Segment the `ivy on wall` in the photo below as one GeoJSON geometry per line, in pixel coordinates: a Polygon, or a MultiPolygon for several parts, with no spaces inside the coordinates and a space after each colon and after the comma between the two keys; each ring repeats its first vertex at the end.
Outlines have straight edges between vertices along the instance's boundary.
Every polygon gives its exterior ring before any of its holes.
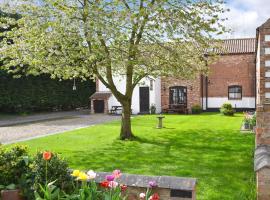
{"type": "Polygon", "coordinates": [[[47,111],[60,110],[68,110],[80,107],[89,107],[89,98],[95,91],[95,86],[94,81],[90,80],[82,82],[77,80],[76,83],[76,90],[73,90],[73,80],[62,80],[62,81],[50,79],[48,75],[34,76],[25,76],[18,79],[15,79],[10,75],[3,71],[0,71],[0,112],[14,113],[23,112],[47,111]]]}

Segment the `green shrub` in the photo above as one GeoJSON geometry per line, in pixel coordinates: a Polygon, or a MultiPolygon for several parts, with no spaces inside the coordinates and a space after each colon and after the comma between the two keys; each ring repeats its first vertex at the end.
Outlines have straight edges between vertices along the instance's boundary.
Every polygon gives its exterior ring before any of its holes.
{"type": "Polygon", "coordinates": [[[28,162],[27,147],[25,146],[17,145],[9,149],[7,149],[3,147],[0,147],[0,185],[2,185],[6,186],[12,184],[19,185],[22,178],[24,174],[28,173],[29,167],[28,162]]]}
{"type": "Polygon", "coordinates": [[[34,199],[34,194],[32,189],[33,183],[33,177],[31,171],[31,160],[29,156],[28,155],[27,146],[17,145],[15,146],[14,146],[9,149],[3,147],[1,148],[0,146],[0,190],[3,189],[10,189],[19,188],[21,191],[23,196],[27,199],[34,199]]]}
{"type": "Polygon", "coordinates": [[[235,111],[232,106],[231,103],[224,103],[220,109],[220,112],[224,115],[229,116],[233,116],[235,112],[235,111]]]}
{"type": "Polygon", "coordinates": [[[195,105],[193,106],[192,107],[192,114],[200,114],[202,111],[202,107],[199,105],[195,105]]]}
{"type": "Polygon", "coordinates": [[[252,117],[250,121],[250,123],[251,127],[255,127],[256,125],[256,112],[252,117]]]}
{"type": "Polygon", "coordinates": [[[50,160],[46,161],[43,158],[43,152],[38,152],[34,158],[33,164],[34,184],[34,189],[38,191],[40,190],[40,185],[38,184],[45,185],[46,185],[46,164],[47,166],[47,183],[52,182],[56,180],[57,181],[53,184],[57,187],[65,191],[69,191],[71,189],[72,185],[72,179],[70,175],[67,162],[61,158],[60,158],[58,154],[56,154],[52,153],[52,156],[50,160]]]}

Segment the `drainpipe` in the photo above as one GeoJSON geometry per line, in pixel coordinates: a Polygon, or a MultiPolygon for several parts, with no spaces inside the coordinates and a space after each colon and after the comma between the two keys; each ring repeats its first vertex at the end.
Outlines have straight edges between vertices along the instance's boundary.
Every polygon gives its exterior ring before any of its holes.
{"type": "Polygon", "coordinates": [[[204,81],[203,77],[204,79],[203,75],[200,76],[201,88],[201,104],[203,109],[204,107],[204,96],[203,93],[204,95],[203,91],[203,87],[204,89],[203,84],[203,79],[204,81]]]}
{"type": "Polygon", "coordinates": [[[206,111],[208,108],[208,77],[207,75],[205,79],[206,81],[206,111]]]}

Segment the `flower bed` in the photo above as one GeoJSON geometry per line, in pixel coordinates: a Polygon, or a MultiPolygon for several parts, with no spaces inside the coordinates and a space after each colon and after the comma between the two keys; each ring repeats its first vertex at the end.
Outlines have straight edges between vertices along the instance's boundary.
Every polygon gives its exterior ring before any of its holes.
{"type": "MultiPolygon", "coordinates": [[[[7,189],[19,189],[21,194],[25,199],[48,200],[56,200],[60,199],[73,200],[122,200],[126,199],[133,200],[137,199],[144,200],[148,200],[171,199],[171,190],[180,191],[190,191],[189,199],[195,199],[195,180],[191,178],[191,182],[187,179],[174,177],[154,177],[138,175],[132,175],[122,174],[120,170],[115,170],[111,173],[97,173],[92,170],[86,172],[78,170],[69,170],[67,163],[56,154],[47,151],[37,154],[34,158],[30,158],[25,152],[25,147],[15,146],[11,150],[1,152],[0,158],[0,162],[6,157],[12,157],[3,167],[7,171],[11,170],[11,174],[7,173],[10,179],[4,183],[8,186],[2,186],[3,193],[10,191],[7,189]],[[19,174],[15,171],[9,168],[12,161],[14,166],[20,165],[23,169],[19,174]],[[16,174],[16,179],[12,179],[12,177],[16,174]],[[14,158],[16,162],[14,164],[14,158]]],[[[22,198],[16,190],[17,199],[22,198]]],[[[0,181],[4,180],[7,177],[0,177],[0,181]]],[[[2,196],[3,200],[6,200],[4,196],[2,196]]]]}

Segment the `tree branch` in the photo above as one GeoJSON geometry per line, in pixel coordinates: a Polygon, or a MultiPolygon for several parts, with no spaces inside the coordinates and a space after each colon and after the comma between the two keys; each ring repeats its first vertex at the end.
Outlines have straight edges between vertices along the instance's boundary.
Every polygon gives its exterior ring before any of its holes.
{"type": "Polygon", "coordinates": [[[124,4],[126,7],[126,8],[130,10],[130,8],[127,2],[125,1],[127,0],[121,0],[124,4]]]}

